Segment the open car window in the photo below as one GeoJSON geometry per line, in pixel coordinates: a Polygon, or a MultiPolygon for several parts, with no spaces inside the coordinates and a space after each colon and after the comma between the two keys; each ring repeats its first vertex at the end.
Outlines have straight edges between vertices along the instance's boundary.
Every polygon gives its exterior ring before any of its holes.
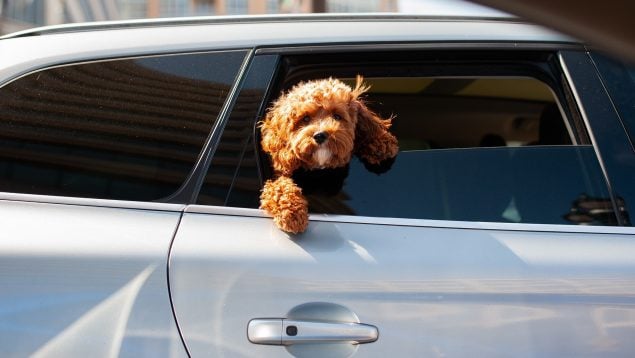
{"type": "MultiPolygon", "coordinates": [[[[388,170],[379,174],[356,158],[352,159],[340,189],[302,188],[309,201],[309,212],[358,216],[525,223],[616,225],[615,215],[606,182],[577,109],[571,103],[554,54],[546,52],[467,52],[453,52],[370,54],[361,59],[352,55],[290,56],[283,58],[274,87],[265,103],[270,103],[281,93],[301,81],[333,76],[353,84],[356,74],[362,74],[371,88],[364,98],[368,106],[385,118],[395,116],[391,130],[399,142],[400,152],[388,170]]],[[[259,188],[250,188],[233,197],[247,198],[231,203],[234,190],[226,198],[225,205],[257,207],[259,188]]],[[[260,157],[262,176],[266,179],[272,175],[267,156],[260,152],[256,130],[256,139],[250,139],[256,149],[242,152],[260,157]]],[[[247,157],[243,157],[243,163],[258,162],[247,157]]],[[[249,172],[245,164],[237,172],[249,172]]]]}

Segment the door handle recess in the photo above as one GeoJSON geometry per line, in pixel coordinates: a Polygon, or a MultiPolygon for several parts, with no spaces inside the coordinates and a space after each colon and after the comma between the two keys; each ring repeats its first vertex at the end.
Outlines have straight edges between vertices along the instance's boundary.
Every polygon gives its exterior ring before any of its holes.
{"type": "Polygon", "coordinates": [[[309,343],[344,343],[355,344],[370,343],[378,340],[378,330],[376,326],[359,323],[318,321],[275,318],[265,318],[263,319],[252,319],[248,325],[248,337],[249,341],[256,344],[279,345],[289,346],[289,345],[309,343]]]}

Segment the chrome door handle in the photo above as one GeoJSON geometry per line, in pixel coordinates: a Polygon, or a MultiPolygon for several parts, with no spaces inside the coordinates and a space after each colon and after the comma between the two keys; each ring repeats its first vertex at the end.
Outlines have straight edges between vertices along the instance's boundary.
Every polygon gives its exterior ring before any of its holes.
{"type": "Polygon", "coordinates": [[[378,340],[378,330],[376,326],[360,323],[338,322],[303,320],[275,318],[267,319],[252,319],[248,325],[248,337],[249,341],[256,344],[283,345],[287,346],[296,344],[309,343],[346,343],[355,344],[370,343],[378,340]]]}

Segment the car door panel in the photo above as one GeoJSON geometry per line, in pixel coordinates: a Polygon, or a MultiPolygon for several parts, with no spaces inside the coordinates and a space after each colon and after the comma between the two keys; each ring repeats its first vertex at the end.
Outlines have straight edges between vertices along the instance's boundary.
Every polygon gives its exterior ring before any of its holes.
{"type": "Polygon", "coordinates": [[[186,355],[175,324],[170,305],[165,272],[169,246],[181,215],[180,205],[148,204],[120,203],[123,208],[116,206],[116,202],[66,198],[48,198],[49,201],[67,201],[62,204],[46,203],[47,197],[36,197],[42,202],[27,202],[16,200],[0,200],[0,215],[3,219],[3,239],[0,244],[0,323],[0,355],[7,357],[29,356],[46,357],[73,356],[182,356],[186,355]]]}
{"type": "Polygon", "coordinates": [[[361,321],[379,327],[379,340],[359,346],[358,355],[382,357],[392,354],[403,356],[467,355],[508,356],[520,352],[528,356],[626,355],[635,348],[630,338],[635,332],[635,288],[634,237],[631,229],[614,228],[606,229],[537,225],[495,224],[396,219],[373,219],[314,215],[307,233],[291,237],[281,232],[256,210],[191,206],[186,211],[171,254],[170,279],[175,311],[186,343],[192,356],[287,356],[284,347],[256,345],[249,342],[246,335],[247,324],[252,318],[283,317],[294,307],[309,302],[326,302],[341,305],[353,311],[361,321]]]}
{"type": "MultiPolygon", "coordinates": [[[[391,195],[389,190],[373,196],[374,202],[355,194],[376,192],[356,182],[354,169],[347,179],[350,188],[345,195],[348,205],[357,199],[374,204],[358,216],[312,214],[307,233],[289,236],[276,228],[271,219],[256,209],[230,207],[232,195],[239,194],[250,200],[238,200],[235,205],[255,208],[259,189],[254,171],[266,177],[267,161],[252,150],[254,118],[262,114],[262,98],[273,97],[281,89],[269,83],[270,70],[261,72],[258,98],[248,97],[246,89],[239,96],[227,128],[241,128],[244,136],[236,147],[237,169],[231,170],[233,180],[213,181],[224,167],[212,164],[197,205],[187,206],[171,251],[169,275],[174,311],[190,355],[235,357],[272,356],[333,356],[326,346],[314,345],[286,349],[282,346],[253,344],[248,336],[249,323],[291,318],[304,304],[337,305],[353,313],[361,323],[378,327],[379,337],[375,342],[357,345],[357,356],[371,357],[402,356],[628,356],[635,348],[630,338],[635,332],[635,261],[635,231],[627,227],[582,226],[483,222],[481,208],[494,205],[487,193],[496,192],[491,176],[483,176],[491,190],[477,200],[466,200],[475,221],[460,221],[392,218],[382,206],[393,208],[406,201],[430,200],[430,195],[391,195]],[[236,189],[224,183],[242,184],[236,189]],[[254,168],[259,159],[261,168],[254,168]]],[[[564,196],[575,197],[580,190],[572,183],[590,178],[587,171],[569,171],[572,177],[558,177],[564,159],[542,158],[550,170],[541,169],[520,152],[561,152],[574,147],[533,147],[527,144],[511,157],[515,164],[514,179],[534,170],[529,179],[519,180],[515,188],[526,191],[526,201],[549,212],[552,208],[539,195],[550,201],[559,188],[576,191],[564,196]]],[[[603,162],[595,162],[595,135],[605,137],[589,128],[591,143],[586,142],[584,133],[578,137],[588,158],[581,160],[581,166],[601,174],[595,182],[603,190],[599,200],[602,205],[611,200],[604,186],[610,183],[603,162]]],[[[370,188],[378,189],[421,184],[428,176],[412,171],[403,180],[370,188]]],[[[577,116],[577,105],[585,116],[585,107],[571,101],[571,96],[562,94],[559,101],[577,116]]],[[[537,223],[549,216],[554,224],[566,219],[567,212],[554,208],[556,215],[538,215],[537,223]]],[[[575,94],[578,84],[559,74],[564,94],[570,85],[575,94]]],[[[469,169],[473,180],[480,173],[501,173],[501,169],[469,169]]],[[[524,209],[514,191],[515,200],[503,199],[504,206],[524,209]]],[[[286,71],[297,62],[282,60],[278,73],[286,71]]],[[[453,185],[461,193],[474,194],[474,189],[465,185],[453,185]]],[[[331,321],[330,316],[316,316],[316,321],[331,321]]],[[[448,178],[461,178],[461,165],[455,175],[448,178]]],[[[254,71],[247,71],[247,82],[255,75],[254,71]]],[[[495,153],[496,148],[479,152],[495,153]]],[[[447,201],[428,205],[448,205],[447,201]]],[[[291,335],[281,328],[280,335],[291,335]]]]}

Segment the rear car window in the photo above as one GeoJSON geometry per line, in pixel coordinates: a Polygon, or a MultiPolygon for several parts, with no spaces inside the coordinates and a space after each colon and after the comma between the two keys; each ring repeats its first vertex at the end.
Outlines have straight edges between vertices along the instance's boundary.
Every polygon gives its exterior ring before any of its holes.
{"type": "MultiPolygon", "coordinates": [[[[303,188],[312,213],[352,215],[358,216],[525,223],[616,225],[616,220],[605,180],[583,124],[561,75],[554,54],[546,52],[453,52],[369,54],[363,56],[330,54],[284,57],[267,102],[271,103],[281,93],[300,81],[334,76],[353,85],[356,74],[363,74],[371,89],[366,96],[368,106],[386,118],[395,115],[391,131],[399,141],[400,152],[389,170],[380,174],[370,171],[356,158],[352,159],[343,186],[332,196],[333,189],[303,188]]],[[[254,154],[260,161],[264,180],[272,175],[267,158],[260,150],[258,134],[255,130],[254,154]]],[[[250,199],[226,205],[257,207],[258,190],[251,190],[250,199]]],[[[250,155],[249,142],[242,153],[250,155]]]]}
{"type": "Polygon", "coordinates": [[[136,58],[77,64],[47,69],[26,75],[0,88],[0,191],[37,194],[128,200],[159,201],[175,192],[180,187],[195,163],[223,105],[245,56],[245,51],[231,51],[136,58]]]}

